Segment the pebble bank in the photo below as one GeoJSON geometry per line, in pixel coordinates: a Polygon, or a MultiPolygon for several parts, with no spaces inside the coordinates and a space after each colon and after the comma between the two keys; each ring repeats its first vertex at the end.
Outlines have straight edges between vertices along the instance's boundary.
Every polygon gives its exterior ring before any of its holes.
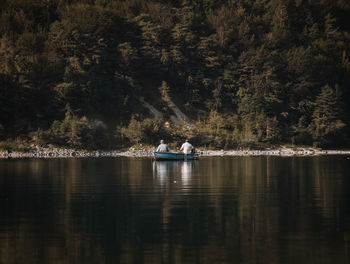
{"type": "MultiPolygon", "coordinates": [[[[93,151],[57,148],[45,148],[37,147],[31,150],[23,152],[11,151],[4,151],[0,152],[0,158],[51,158],[92,157],[153,157],[153,150],[147,149],[138,149],[130,148],[126,150],[113,150],[107,151],[97,150],[93,151]]],[[[199,156],[265,156],[306,156],[329,155],[350,155],[350,150],[323,150],[303,149],[295,150],[287,148],[274,150],[267,149],[265,150],[198,150],[199,156]]]]}

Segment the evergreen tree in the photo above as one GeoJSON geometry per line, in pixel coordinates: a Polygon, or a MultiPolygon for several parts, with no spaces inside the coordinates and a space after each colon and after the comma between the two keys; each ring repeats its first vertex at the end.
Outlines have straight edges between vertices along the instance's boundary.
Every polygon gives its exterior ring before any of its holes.
{"type": "MultiPolygon", "coordinates": [[[[169,95],[171,85],[171,96],[179,108],[194,119],[199,119],[204,128],[193,128],[191,134],[203,133],[206,143],[218,146],[233,146],[237,143],[254,144],[269,142],[291,142],[291,138],[300,143],[344,146],[344,142],[350,142],[349,132],[350,118],[350,29],[348,25],[350,6],[347,0],[319,0],[315,1],[287,0],[210,0],[200,1],[84,0],[74,1],[52,0],[5,0],[0,2],[0,117],[1,137],[5,139],[20,136],[30,139],[32,134],[43,142],[49,127],[70,127],[71,134],[69,144],[66,137],[54,136],[60,144],[85,145],[82,130],[94,138],[96,132],[91,126],[91,120],[100,119],[112,127],[127,127],[130,121],[135,128],[140,123],[148,132],[138,136],[138,142],[152,142],[145,136],[158,130],[156,122],[143,120],[148,117],[138,99],[141,95],[157,109],[164,107],[164,101],[155,99],[169,95]],[[65,126],[69,117],[65,117],[67,103],[71,108],[74,126],[65,126]],[[214,134],[208,125],[213,120],[220,121],[221,126],[217,127],[214,134]],[[138,120],[130,119],[133,114],[139,114],[138,120]]],[[[174,137],[182,135],[174,129],[174,137]]]]}
{"type": "Polygon", "coordinates": [[[331,136],[336,136],[341,130],[345,125],[341,119],[341,115],[340,98],[339,90],[332,89],[328,84],[322,87],[320,94],[317,97],[315,101],[315,105],[312,117],[312,124],[313,134],[315,139],[322,144],[327,144],[331,136]]]}

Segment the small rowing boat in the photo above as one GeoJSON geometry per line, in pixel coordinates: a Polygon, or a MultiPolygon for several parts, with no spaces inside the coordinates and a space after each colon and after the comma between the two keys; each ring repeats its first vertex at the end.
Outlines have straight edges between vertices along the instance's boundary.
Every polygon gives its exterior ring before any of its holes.
{"type": "Polygon", "coordinates": [[[154,156],[155,160],[191,160],[198,159],[198,154],[194,153],[188,154],[181,153],[167,152],[154,152],[154,156]]]}

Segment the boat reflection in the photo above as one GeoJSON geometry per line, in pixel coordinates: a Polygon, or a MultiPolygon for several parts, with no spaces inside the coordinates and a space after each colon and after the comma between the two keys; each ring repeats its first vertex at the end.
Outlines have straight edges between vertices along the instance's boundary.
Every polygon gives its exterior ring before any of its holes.
{"type": "Polygon", "coordinates": [[[153,161],[153,175],[156,180],[158,180],[160,185],[164,188],[168,183],[179,184],[182,186],[186,186],[190,185],[193,172],[195,163],[195,161],[153,161]]]}
{"type": "Polygon", "coordinates": [[[350,263],[350,213],[349,209],[350,165],[346,157],[325,157],[227,157],[203,158],[197,161],[153,161],[149,159],[117,158],[77,159],[38,159],[6,160],[0,161],[0,205],[2,209],[0,220],[0,263],[155,263],[291,263],[350,263]]]}

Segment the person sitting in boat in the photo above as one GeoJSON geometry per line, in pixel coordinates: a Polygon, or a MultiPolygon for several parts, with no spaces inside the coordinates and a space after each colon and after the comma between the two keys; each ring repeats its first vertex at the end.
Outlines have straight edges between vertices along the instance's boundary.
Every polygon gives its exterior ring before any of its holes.
{"type": "Polygon", "coordinates": [[[167,144],[164,143],[164,140],[160,140],[160,144],[157,148],[156,152],[169,152],[169,148],[168,148],[167,144]]]}
{"type": "Polygon", "coordinates": [[[195,150],[193,146],[191,146],[193,145],[189,143],[188,138],[187,140],[186,138],[185,143],[183,143],[180,149],[181,152],[182,150],[184,154],[187,154],[194,153],[194,149],[195,150]]]}

